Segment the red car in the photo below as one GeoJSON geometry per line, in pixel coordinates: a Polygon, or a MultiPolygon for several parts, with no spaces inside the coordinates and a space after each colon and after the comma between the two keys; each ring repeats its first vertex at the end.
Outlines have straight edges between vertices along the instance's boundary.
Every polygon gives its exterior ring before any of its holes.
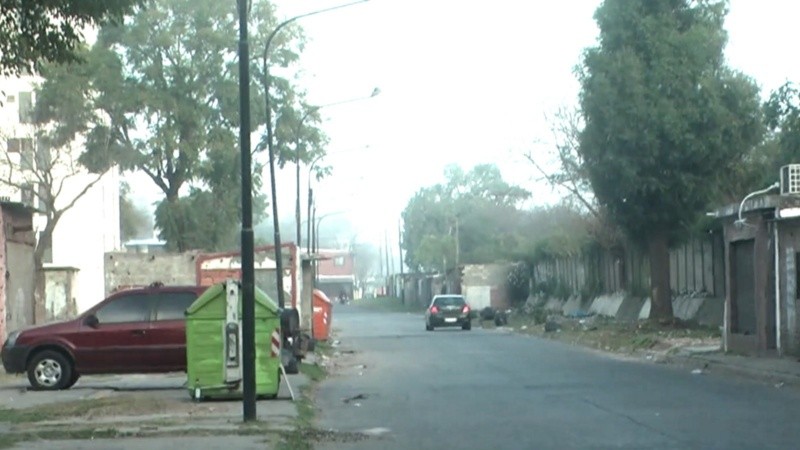
{"type": "Polygon", "coordinates": [[[96,374],[155,373],[186,371],[185,311],[206,288],[197,286],[167,287],[156,283],[149,287],[126,290],[114,294],[73,320],[44,325],[10,333],[2,348],[2,364],[8,373],[27,373],[31,386],[38,390],[51,390],[66,389],[74,385],[81,375],[96,374]]]}

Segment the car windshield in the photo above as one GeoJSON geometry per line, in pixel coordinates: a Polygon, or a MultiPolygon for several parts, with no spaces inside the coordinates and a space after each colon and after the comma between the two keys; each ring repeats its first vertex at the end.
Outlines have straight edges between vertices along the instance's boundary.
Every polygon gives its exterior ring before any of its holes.
{"type": "Polygon", "coordinates": [[[462,306],[466,304],[464,298],[460,296],[449,296],[445,297],[439,297],[435,298],[433,304],[438,307],[457,306],[462,306]]]}

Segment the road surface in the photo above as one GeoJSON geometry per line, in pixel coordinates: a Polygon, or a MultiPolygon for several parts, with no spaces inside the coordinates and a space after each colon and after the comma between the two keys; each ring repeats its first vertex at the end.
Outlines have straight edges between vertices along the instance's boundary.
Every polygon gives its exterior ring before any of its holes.
{"type": "Polygon", "coordinates": [[[317,443],[317,449],[494,449],[783,449],[800,448],[800,427],[795,426],[800,413],[800,391],[712,374],[692,374],[690,368],[622,360],[558,342],[475,327],[472,331],[448,330],[426,332],[421,314],[376,312],[355,306],[335,306],[334,327],[338,330],[339,350],[346,351],[343,372],[324,381],[317,396],[320,409],[319,426],[340,431],[368,432],[381,437],[364,442],[317,443]]]}

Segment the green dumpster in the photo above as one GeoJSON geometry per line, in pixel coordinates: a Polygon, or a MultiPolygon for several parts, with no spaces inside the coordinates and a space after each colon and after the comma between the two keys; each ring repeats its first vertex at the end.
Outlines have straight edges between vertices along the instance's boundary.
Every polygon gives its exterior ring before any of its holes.
{"type": "MultiPolygon", "coordinates": [[[[241,398],[243,366],[242,355],[242,311],[240,285],[239,281],[229,280],[214,285],[204,292],[186,311],[187,384],[190,396],[195,400],[210,399],[241,398]]],[[[261,398],[273,398],[277,395],[280,383],[280,317],[278,305],[262,291],[256,287],[255,310],[256,383],[256,394],[261,398]]]]}

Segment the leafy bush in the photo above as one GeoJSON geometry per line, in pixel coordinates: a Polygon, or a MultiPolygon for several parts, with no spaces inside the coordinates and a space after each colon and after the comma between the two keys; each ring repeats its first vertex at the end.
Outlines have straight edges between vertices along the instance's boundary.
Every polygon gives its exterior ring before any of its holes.
{"type": "Polygon", "coordinates": [[[530,293],[530,283],[531,279],[529,266],[524,262],[517,262],[510,267],[507,279],[507,284],[509,299],[514,305],[520,305],[526,301],[530,293]]]}

